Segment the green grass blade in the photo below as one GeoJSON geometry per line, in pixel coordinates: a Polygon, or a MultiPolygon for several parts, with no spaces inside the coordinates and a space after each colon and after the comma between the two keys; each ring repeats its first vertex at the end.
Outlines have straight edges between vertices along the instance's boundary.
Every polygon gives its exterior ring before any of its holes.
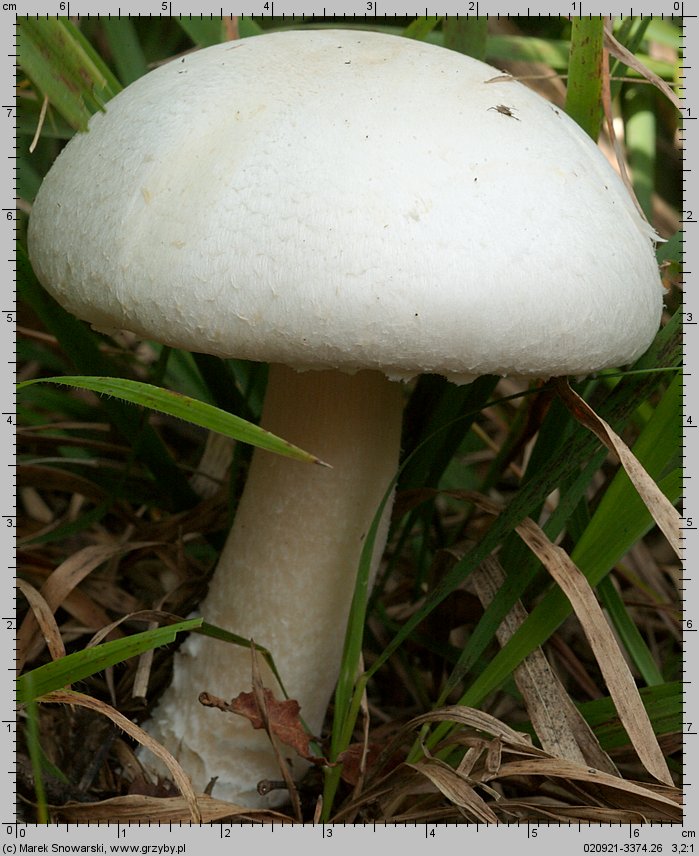
{"type": "Polygon", "coordinates": [[[629,656],[638,669],[645,683],[650,686],[664,683],[664,678],[633,619],[629,614],[621,597],[608,575],[598,583],[597,591],[598,596],[629,656]]]}
{"type": "Polygon", "coordinates": [[[684,234],[682,230],[679,230],[666,241],[659,246],[656,252],[656,258],[659,265],[669,262],[678,265],[682,265],[683,255],[683,248],[684,234]]]}
{"type": "MultiPolygon", "coordinates": [[[[434,608],[470,574],[514,529],[517,524],[543,501],[545,497],[569,475],[579,470],[581,463],[598,453],[599,442],[577,423],[571,431],[565,447],[549,461],[547,466],[521,488],[500,516],[495,520],[482,540],[448,571],[420,609],[409,619],[367,671],[366,676],[370,678],[434,608]]],[[[506,647],[502,649],[468,691],[461,703],[476,706],[481,703],[487,693],[497,688],[528,653],[545,640],[565,616],[568,602],[559,590],[554,590],[532,614],[506,647]],[[563,617],[554,622],[551,628],[524,643],[525,635],[535,622],[547,623],[552,620],[549,599],[558,596],[563,600],[563,617]]],[[[477,662],[494,636],[496,629],[534,576],[526,573],[522,579],[511,576],[495,597],[462,652],[462,660],[470,666],[477,662]]],[[[663,376],[652,372],[646,375],[634,372],[618,384],[597,412],[619,431],[635,408],[637,402],[650,396],[663,376]]],[[[682,357],[681,344],[681,313],[677,312],[660,332],[647,352],[635,363],[635,369],[639,369],[678,364],[682,357]]],[[[678,474],[674,472],[658,485],[674,502],[680,489],[678,474]]],[[[638,537],[652,525],[652,519],[646,511],[647,517],[634,537],[638,537]]]]}
{"type": "Polygon", "coordinates": [[[601,126],[602,110],[602,74],[604,22],[601,16],[573,18],[565,109],[568,114],[580,125],[593,140],[597,140],[601,126]]]}
{"type": "Polygon", "coordinates": [[[108,67],[73,24],[66,18],[33,17],[27,16],[20,19],[18,30],[19,64],[26,74],[72,127],[81,131],[86,131],[89,117],[98,110],[102,109],[109,99],[120,91],[121,86],[108,67]]]}
{"type": "MultiPolygon", "coordinates": [[[[640,695],[648,714],[655,733],[659,735],[681,733],[683,729],[683,695],[681,682],[677,681],[640,689],[640,695]]],[[[585,719],[592,728],[604,751],[611,751],[629,745],[629,738],[619,720],[613,702],[609,697],[581,704],[579,708],[585,719]]]]}
{"type": "MultiPolygon", "coordinates": [[[[508,643],[495,657],[462,697],[460,703],[476,707],[511,674],[513,669],[533,650],[544,643],[571,612],[570,603],[560,590],[555,588],[548,593],[508,643]]],[[[593,587],[597,585],[609,570],[609,562],[617,561],[625,550],[652,527],[654,521],[639,499],[629,499],[629,506],[616,508],[616,525],[624,534],[625,544],[616,538],[617,555],[612,556],[607,546],[597,543],[586,556],[573,551],[572,558],[584,573],[593,587]]],[[[677,470],[658,482],[658,486],[671,501],[677,501],[681,491],[681,473],[677,470]]],[[[594,526],[596,515],[587,531],[606,531],[606,527],[594,526]]]]}
{"type": "Polygon", "coordinates": [[[485,60],[487,51],[488,21],[487,17],[461,16],[451,16],[446,19],[443,26],[444,38],[444,46],[448,48],[481,60],[485,60]]]}
{"type": "MultiPolygon", "coordinates": [[[[638,56],[640,48],[651,21],[650,17],[644,18],[627,17],[620,22],[614,33],[615,38],[632,53],[638,56]]],[[[610,92],[612,100],[617,97],[622,88],[622,80],[631,70],[622,61],[615,58],[610,58],[610,92]]]]}
{"type": "Polygon", "coordinates": [[[119,78],[124,86],[128,85],[147,73],[148,69],[147,62],[139,41],[133,21],[128,17],[114,17],[102,18],[102,26],[113,60],[119,78]]]}
{"type": "Polygon", "coordinates": [[[198,48],[201,48],[217,44],[225,40],[225,32],[222,19],[216,16],[204,16],[189,15],[185,16],[177,16],[175,20],[182,29],[198,48]]]}
{"type": "MultiPolygon", "coordinates": [[[[534,62],[543,63],[558,72],[566,72],[569,64],[570,43],[562,39],[546,39],[526,36],[493,34],[488,36],[487,59],[497,66],[499,60],[534,62]]],[[[646,54],[636,52],[637,58],[648,68],[666,81],[674,81],[674,66],[671,62],[653,59],[646,54]]],[[[641,75],[633,69],[627,69],[627,76],[640,79],[641,75]]],[[[430,37],[430,41],[438,41],[430,37]]]]}
{"type": "Polygon", "coordinates": [[[367,604],[369,597],[369,585],[375,541],[385,507],[393,495],[394,481],[388,488],[374,517],[370,529],[363,546],[348,622],[342,659],[342,666],[335,695],[335,721],[333,727],[331,750],[331,758],[335,758],[339,752],[347,747],[355,722],[348,722],[348,714],[353,694],[363,643],[367,604]]]}
{"type": "Polygon", "coordinates": [[[194,618],[180,623],[150,630],[112,641],[73,653],[35,669],[19,677],[16,683],[17,702],[21,704],[29,702],[47,693],[88,677],[107,668],[152,649],[173,642],[178,632],[184,632],[201,627],[204,619],[194,618]]]}
{"type": "Polygon", "coordinates": [[[49,817],[43,777],[43,768],[44,754],[40,741],[38,706],[33,697],[26,706],[26,740],[32,771],[38,824],[49,824],[49,817]]]}
{"type": "MultiPolygon", "coordinates": [[[[103,354],[99,347],[99,338],[85,325],[60,306],[39,284],[30,265],[26,250],[22,245],[18,245],[16,252],[18,294],[21,300],[31,307],[49,332],[56,337],[64,352],[69,355],[79,374],[120,375],[122,370],[103,354]]],[[[200,500],[154,430],[144,423],[139,412],[119,401],[102,398],[100,403],[112,424],[133,448],[138,458],[144,462],[159,484],[167,486],[167,494],[176,509],[181,510],[191,507],[200,500]]]]}
{"type": "Polygon", "coordinates": [[[653,218],[652,202],[655,185],[656,147],[655,91],[651,87],[640,85],[627,88],[624,107],[626,116],[625,129],[625,136],[634,192],[647,218],[653,218]]]}
{"type": "MultiPolygon", "coordinates": [[[[653,526],[652,518],[623,469],[620,469],[602,498],[590,523],[574,548],[571,557],[595,587],[634,542],[653,526]]],[[[678,499],[681,487],[681,475],[679,466],[664,474],[679,458],[682,377],[676,375],[633,447],[633,452],[672,502],[678,499]]],[[[519,632],[532,634],[528,641],[532,646],[526,653],[544,642],[570,611],[570,604],[556,588],[549,593],[532,613],[519,632]],[[542,626],[534,628],[539,619],[542,626]]],[[[495,659],[502,655],[504,648],[495,659]]]]}
{"type": "MultiPolygon", "coordinates": [[[[214,639],[241,647],[251,649],[253,644],[250,639],[241,636],[209,623],[203,622],[199,628],[195,628],[194,632],[207,636],[214,639]]],[[[272,654],[267,648],[255,643],[255,649],[258,654],[263,657],[277,681],[285,697],[289,697],[273,658],[272,654]]]]}
{"type": "Polygon", "coordinates": [[[177,393],[138,381],[109,377],[68,376],[66,377],[40,378],[23,382],[17,385],[18,392],[36,383],[50,383],[70,386],[116,397],[128,402],[178,418],[207,429],[271,452],[307,463],[321,463],[318,458],[257,426],[211,405],[177,393]]]}
{"type": "Polygon", "coordinates": [[[423,16],[418,17],[405,28],[402,33],[404,37],[422,41],[429,36],[442,20],[442,16],[434,15],[423,16]]]}

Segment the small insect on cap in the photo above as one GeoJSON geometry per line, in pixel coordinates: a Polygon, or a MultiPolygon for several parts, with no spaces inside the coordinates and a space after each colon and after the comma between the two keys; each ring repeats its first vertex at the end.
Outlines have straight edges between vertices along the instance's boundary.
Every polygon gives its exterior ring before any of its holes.
{"type": "Polygon", "coordinates": [[[654,233],[637,212],[622,183],[585,132],[553,105],[496,69],[458,53],[402,38],[367,31],[285,31],[218,45],[171,62],[132,84],[91,119],[89,133],[76,135],[48,174],[36,199],[29,230],[30,255],[40,280],[65,307],[102,329],[125,329],[179,347],[220,355],[278,362],[301,368],[378,369],[393,378],[407,378],[427,370],[460,381],[484,373],[542,376],[577,374],[633,360],[646,349],[659,325],[662,290],[653,251],[654,233]]]}

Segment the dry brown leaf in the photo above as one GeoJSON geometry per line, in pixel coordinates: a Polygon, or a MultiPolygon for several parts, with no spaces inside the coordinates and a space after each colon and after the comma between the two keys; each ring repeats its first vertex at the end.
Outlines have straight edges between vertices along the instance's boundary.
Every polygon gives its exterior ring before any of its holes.
{"type": "MultiPolygon", "coordinates": [[[[536,648],[515,670],[513,676],[516,684],[522,695],[533,726],[544,750],[555,757],[561,757],[584,764],[589,763],[613,775],[619,775],[613,763],[601,748],[591,729],[569,697],[549,663],[541,648],[536,648]]],[[[487,607],[505,581],[505,574],[496,558],[488,557],[470,578],[480,600],[487,607]]],[[[495,633],[501,646],[505,645],[527,618],[527,611],[518,600],[495,633]]]]}
{"type": "MultiPolygon", "coordinates": [[[[98,823],[102,822],[121,823],[186,823],[191,820],[191,811],[188,802],[182,797],[158,797],[135,795],[128,795],[109,799],[94,803],[70,803],[61,806],[51,807],[53,816],[58,820],[67,823],[98,823]]],[[[214,823],[229,817],[250,818],[288,823],[293,822],[288,816],[268,809],[258,810],[240,806],[222,801],[203,794],[197,794],[196,799],[202,823],[214,823]]]]}
{"type": "Polygon", "coordinates": [[[347,783],[353,786],[360,782],[364,773],[371,768],[380,755],[382,750],[381,744],[373,743],[366,744],[362,742],[352,744],[337,756],[337,763],[342,763],[341,779],[347,783]]]}
{"type": "Polygon", "coordinates": [[[673,780],[628,665],[590,585],[586,578],[564,550],[551,543],[541,529],[531,519],[526,519],[515,528],[519,535],[542,562],[569,600],[590,644],[620,718],[642,762],[648,771],[660,781],[672,786],[673,780]]]}
{"type": "Polygon", "coordinates": [[[533,748],[528,735],[514,730],[493,716],[485,712],[461,705],[451,705],[415,717],[408,722],[403,730],[409,732],[424,724],[448,721],[458,725],[465,726],[490,734],[494,737],[500,737],[509,744],[515,746],[520,746],[528,750],[533,748]]]}
{"type": "MultiPolygon", "coordinates": [[[[133,542],[128,544],[98,545],[91,545],[80,550],[61,563],[52,573],[41,589],[40,593],[51,611],[55,612],[70,592],[86,577],[102,564],[115,556],[148,546],[152,546],[152,542],[133,542]]],[[[43,645],[43,641],[39,635],[37,623],[32,613],[27,613],[17,634],[17,668],[20,672],[25,663],[37,655],[43,645]]]]}
{"type": "MultiPolygon", "coordinates": [[[[616,167],[633,203],[639,215],[646,222],[648,220],[637,198],[630,176],[625,153],[616,131],[612,106],[611,83],[609,64],[609,52],[606,45],[603,49],[602,76],[602,103],[607,132],[610,141],[614,152],[616,167]]],[[[604,22],[604,28],[611,33],[613,24],[611,18],[604,22]]]]}
{"type": "MultiPolygon", "coordinates": [[[[660,781],[672,787],[673,780],[633,678],[612,631],[606,620],[588,580],[563,549],[553,544],[537,524],[529,518],[525,518],[515,529],[519,535],[541,561],[569,600],[591,646],[620,718],[640,759],[648,771],[660,781]]],[[[477,492],[461,491],[458,496],[471,501],[486,512],[497,515],[502,511],[502,507],[477,492]]]]}
{"type": "Polygon", "coordinates": [[[240,39],[239,24],[239,16],[230,15],[228,16],[224,16],[223,21],[227,41],[236,40],[240,39]]]}
{"type": "Polygon", "coordinates": [[[37,701],[41,703],[49,703],[75,705],[90,709],[107,717],[125,732],[154,754],[168,769],[175,784],[181,793],[189,809],[189,818],[196,823],[202,823],[201,814],[197,804],[197,798],[189,778],[175,758],[159,743],[142,729],[108,704],[83,694],[72,691],[59,690],[51,692],[39,697],[37,701]]]}
{"type": "Polygon", "coordinates": [[[556,378],[554,383],[561,399],[579,422],[590,430],[611,450],[617,454],[628,476],[657,524],[666,537],[678,557],[682,561],[681,546],[681,519],[679,513],[670,502],[621,438],[613,430],[579,395],[572,390],[566,378],[556,378]]]}
{"type": "MultiPolygon", "coordinates": [[[[58,491],[69,494],[77,493],[99,502],[103,500],[105,495],[104,489],[82,476],[67,471],[52,467],[21,463],[18,474],[22,484],[32,485],[44,491],[58,491]]],[[[83,438],[80,438],[82,446],[84,443],[83,438]]]]}
{"type": "Polygon", "coordinates": [[[529,799],[503,799],[498,802],[498,809],[515,813],[524,818],[534,816],[543,817],[558,823],[568,823],[575,821],[599,824],[643,823],[646,819],[641,812],[628,811],[621,809],[596,806],[570,806],[562,805],[559,801],[553,802],[547,798],[533,797],[529,799]]]}
{"type": "Polygon", "coordinates": [[[613,794],[630,796],[638,809],[644,802],[656,812],[662,812],[666,819],[677,822],[682,819],[680,792],[675,788],[652,788],[648,786],[616,777],[588,767],[580,766],[562,759],[537,758],[529,760],[508,762],[501,766],[496,779],[518,776],[541,776],[590,784],[607,789],[613,794]]]}
{"type": "Polygon", "coordinates": [[[32,613],[39,627],[53,660],[63,657],[66,653],[60,631],[51,609],[39,592],[27,582],[18,578],[15,583],[29,603],[32,613]]]}
{"type": "MultiPolygon", "coordinates": [[[[111,619],[108,613],[100,606],[82,589],[75,589],[62,600],[61,608],[80,623],[86,632],[94,631],[111,623],[111,619]]],[[[110,633],[110,638],[119,638],[125,634],[120,630],[115,629],[110,633]]]]}
{"type": "Polygon", "coordinates": [[[613,33],[605,27],[604,34],[604,48],[617,59],[636,71],[649,82],[657,88],[671,101],[678,111],[682,110],[681,101],[669,85],[647,67],[614,37],[613,33]]]}
{"type": "MultiPolygon", "coordinates": [[[[299,794],[286,757],[281,752],[274,734],[268,705],[262,680],[256,646],[251,639],[252,677],[252,684],[254,697],[261,716],[263,726],[269,738],[277,763],[288,793],[294,815],[298,821],[303,821],[303,816],[299,794]]],[[[258,783],[258,791],[263,794],[268,792],[268,788],[262,789],[263,783],[258,783]]]]}
{"type": "Polygon", "coordinates": [[[475,790],[472,784],[456,771],[440,760],[435,758],[427,758],[417,764],[410,764],[406,765],[431,781],[436,788],[450,801],[461,808],[469,819],[479,822],[494,824],[498,824],[498,818],[489,806],[475,790]]]}
{"type": "MultiPolygon", "coordinates": [[[[300,707],[297,701],[293,699],[278,701],[271,690],[264,688],[263,693],[267,709],[269,728],[282,743],[293,748],[300,757],[315,764],[326,764],[326,759],[314,755],[310,748],[310,738],[304,728],[299,715],[300,707]]],[[[203,691],[199,697],[200,703],[208,707],[212,707],[222,711],[239,715],[249,720],[254,729],[265,729],[265,718],[254,692],[241,693],[229,702],[203,691]]]]}

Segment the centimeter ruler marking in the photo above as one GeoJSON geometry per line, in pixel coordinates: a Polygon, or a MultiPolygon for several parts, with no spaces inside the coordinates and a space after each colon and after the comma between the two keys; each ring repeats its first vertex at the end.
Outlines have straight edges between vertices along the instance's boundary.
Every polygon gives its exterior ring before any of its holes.
{"type": "Polygon", "coordinates": [[[696,665],[699,591],[696,566],[699,544],[697,532],[699,524],[699,435],[692,429],[699,417],[699,312],[693,271],[699,270],[696,224],[699,213],[699,195],[697,191],[696,154],[699,149],[699,102],[697,98],[699,75],[699,29],[696,14],[684,16],[682,35],[683,57],[678,75],[681,84],[680,95],[684,119],[680,141],[682,145],[683,253],[684,327],[683,350],[683,495],[684,509],[682,550],[683,560],[680,587],[683,600],[683,716],[684,790],[688,817],[695,815],[699,794],[693,786],[693,780],[699,765],[699,712],[697,683],[693,676],[696,665]]]}
{"type": "MultiPolygon", "coordinates": [[[[2,145],[6,156],[2,158],[3,214],[6,221],[3,239],[5,292],[0,313],[5,335],[0,338],[4,371],[0,376],[3,464],[0,486],[0,549],[8,560],[0,588],[1,607],[0,630],[4,635],[5,665],[0,670],[0,769],[5,770],[0,783],[6,822],[17,819],[9,817],[16,795],[14,680],[15,670],[16,592],[12,578],[16,572],[16,510],[17,498],[15,449],[16,403],[15,395],[17,315],[16,261],[13,256],[16,227],[17,174],[15,165],[17,118],[14,83],[17,66],[16,26],[5,26],[0,87],[2,145]]],[[[687,818],[690,824],[699,818],[697,796],[692,787],[691,776],[699,767],[699,698],[691,670],[696,661],[697,630],[699,626],[699,583],[694,572],[699,546],[699,433],[690,430],[699,424],[699,329],[699,301],[693,293],[693,270],[699,269],[699,247],[691,231],[684,240],[685,336],[684,343],[685,373],[683,381],[684,522],[683,533],[684,566],[679,584],[684,596],[685,653],[684,658],[684,734],[687,818]]],[[[680,139],[683,145],[683,227],[692,229],[699,218],[699,195],[694,165],[697,146],[699,103],[696,97],[699,63],[694,57],[699,39],[699,27],[696,14],[685,14],[685,4],[676,0],[662,0],[651,5],[640,3],[628,9],[605,10],[590,2],[565,2],[552,10],[522,6],[515,0],[509,4],[509,10],[493,10],[487,2],[452,4],[445,0],[445,9],[424,9],[425,14],[484,14],[499,18],[523,14],[540,16],[593,14],[683,16],[683,60],[679,70],[684,121],[680,139]]],[[[173,3],[156,0],[132,8],[104,3],[99,15],[160,16],[176,14],[209,15],[211,10],[176,9],[173,3]]],[[[95,16],[95,9],[83,8],[80,3],[57,0],[41,8],[21,9],[18,4],[0,2],[0,15],[18,14],[95,16]]],[[[264,8],[264,0],[258,0],[259,9],[247,9],[245,15],[303,17],[310,18],[329,14],[322,5],[304,12],[288,9],[280,0],[264,8]]],[[[422,10],[381,9],[386,4],[359,2],[354,10],[330,10],[330,15],[348,14],[363,17],[422,14],[422,10]]],[[[699,852],[699,843],[695,849],[675,850],[689,855],[699,852]]],[[[123,825],[113,824],[122,838],[123,825]]],[[[220,8],[221,17],[229,13],[220,8]]]]}
{"type": "Polygon", "coordinates": [[[0,769],[4,774],[0,779],[4,784],[3,802],[8,810],[16,805],[16,720],[14,708],[14,683],[15,679],[17,602],[14,581],[16,574],[16,510],[17,506],[16,461],[16,396],[14,387],[17,365],[17,304],[15,244],[17,225],[17,203],[18,199],[16,162],[17,114],[14,84],[16,74],[17,28],[5,27],[4,49],[2,53],[2,78],[0,127],[2,131],[2,145],[6,157],[2,158],[2,216],[4,220],[2,257],[5,261],[0,317],[2,364],[6,368],[0,376],[2,409],[0,443],[3,450],[0,473],[0,529],[2,533],[1,546],[4,570],[0,592],[0,608],[4,617],[0,619],[0,640],[5,657],[0,673],[0,736],[4,750],[0,755],[0,769]]]}

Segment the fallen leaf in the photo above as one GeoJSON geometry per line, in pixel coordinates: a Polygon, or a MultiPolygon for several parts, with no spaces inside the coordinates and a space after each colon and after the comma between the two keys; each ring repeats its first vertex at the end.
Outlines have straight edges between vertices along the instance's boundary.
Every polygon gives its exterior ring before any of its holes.
{"type": "MultiPolygon", "coordinates": [[[[310,743],[313,738],[306,732],[299,715],[300,707],[297,701],[293,699],[278,701],[270,689],[262,688],[267,709],[270,730],[281,742],[295,750],[300,757],[315,764],[322,765],[327,764],[327,759],[314,755],[310,748],[310,743]]],[[[198,698],[201,704],[241,716],[249,720],[255,730],[265,728],[264,718],[253,692],[243,692],[229,702],[203,691],[198,698]]]]}
{"type": "Polygon", "coordinates": [[[342,764],[341,779],[352,786],[357,784],[363,772],[370,769],[381,753],[382,747],[376,743],[371,743],[366,746],[366,756],[364,757],[365,743],[353,743],[345,750],[337,755],[337,762],[342,764]],[[364,771],[362,768],[362,761],[364,764],[364,771]]]}

